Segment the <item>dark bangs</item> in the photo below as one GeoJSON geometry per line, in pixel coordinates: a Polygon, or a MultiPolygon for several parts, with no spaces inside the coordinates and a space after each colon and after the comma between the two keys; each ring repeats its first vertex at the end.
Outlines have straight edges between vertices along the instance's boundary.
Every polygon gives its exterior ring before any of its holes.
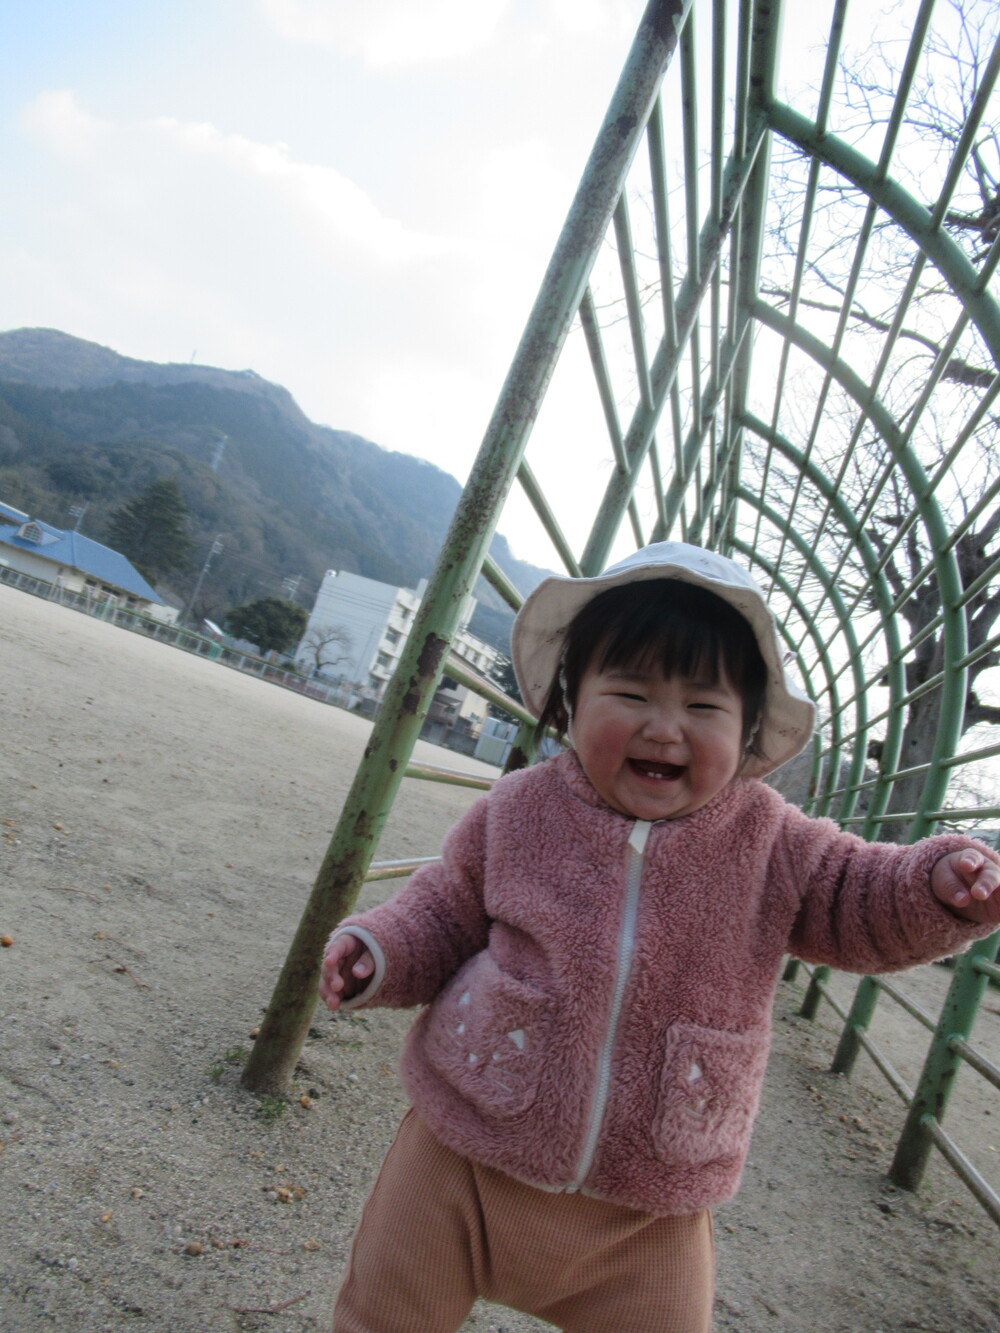
{"type": "MultiPolygon", "coordinates": [[[[632,582],[603,592],[587,603],[569,625],[563,659],[565,689],[570,709],[574,708],[582,677],[590,666],[600,671],[631,666],[662,671],[665,678],[696,677],[715,684],[724,676],[742,697],[744,745],[752,738],[763,706],[766,689],[766,668],[752,627],[740,613],[721,598],[701,587],[671,578],[632,582]]],[[[559,679],[553,683],[538,727],[553,726],[562,735],[569,722],[559,679]]]]}

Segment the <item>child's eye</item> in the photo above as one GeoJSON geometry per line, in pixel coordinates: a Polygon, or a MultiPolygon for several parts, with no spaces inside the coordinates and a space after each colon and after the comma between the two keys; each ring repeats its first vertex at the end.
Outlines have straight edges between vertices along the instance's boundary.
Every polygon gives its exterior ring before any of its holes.
{"type": "Polygon", "coordinates": [[[641,695],[633,693],[618,691],[620,692],[615,692],[615,697],[640,702],[645,702],[645,697],[641,695]]]}

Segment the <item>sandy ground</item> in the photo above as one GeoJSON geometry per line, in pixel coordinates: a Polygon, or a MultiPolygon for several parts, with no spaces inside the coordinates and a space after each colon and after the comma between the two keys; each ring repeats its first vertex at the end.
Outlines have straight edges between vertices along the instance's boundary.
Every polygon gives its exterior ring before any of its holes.
{"type": "MultiPolygon", "coordinates": [[[[406,1015],[375,1013],[336,1018],[319,1011],[287,1106],[256,1102],[239,1085],[239,1072],[370,728],[360,719],[0,585],[0,708],[4,780],[0,848],[0,933],[13,939],[0,958],[0,1328],[18,1333],[138,1329],[187,1333],[324,1329],[356,1213],[403,1106],[393,1066],[406,1015]]],[[[836,1038],[832,1012],[811,1024],[797,1016],[800,986],[782,983],[775,1008],[775,1048],[743,1192],[715,1218],[720,1267],[716,1329],[761,1333],[888,1333],[895,1330],[972,1333],[1000,1328],[999,1231],[939,1161],[918,1196],[900,1195],[884,1181],[903,1107],[867,1063],[850,1082],[825,1073],[836,1038]]],[[[429,854],[474,793],[410,780],[397,804],[379,855],[429,854]]],[[[999,1179],[1000,1101],[976,1079],[948,1121],[985,1174],[999,1179]]],[[[912,1084],[924,1041],[900,1035],[905,1025],[885,1015],[879,1025],[912,1084]]],[[[480,1305],[465,1327],[519,1333],[543,1326],[523,1316],[480,1305]]],[[[915,992],[936,1010],[950,974],[930,967],[910,975],[915,992]]],[[[993,992],[976,1034],[986,1052],[1000,1059],[1000,1017],[993,992]]],[[[453,767],[464,761],[422,745],[423,756],[453,767]]]]}

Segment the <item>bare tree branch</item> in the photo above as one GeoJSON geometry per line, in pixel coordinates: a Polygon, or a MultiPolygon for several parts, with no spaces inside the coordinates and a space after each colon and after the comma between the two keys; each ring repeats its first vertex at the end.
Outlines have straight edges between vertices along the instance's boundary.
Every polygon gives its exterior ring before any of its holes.
{"type": "MultiPolygon", "coordinates": [[[[972,365],[961,357],[952,357],[946,364],[943,374],[943,379],[977,388],[989,387],[997,377],[997,369],[972,365]]],[[[849,316],[856,324],[865,326],[882,333],[888,333],[892,326],[890,322],[868,312],[856,302],[850,306],[849,316]]],[[[899,330],[898,336],[903,339],[911,340],[924,347],[936,357],[940,356],[942,348],[936,341],[914,329],[905,327],[899,330]]],[[[811,298],[799,296],[799,304],[815,310],[840,315],[842,307],[831,303],[825,303],[811,298]]],[[[791,305],[792,293],[783,289],[762,287],[761,294],[791,305]]],[[[1000,211],[996,219],[1000,225],[1000,211]]]]}

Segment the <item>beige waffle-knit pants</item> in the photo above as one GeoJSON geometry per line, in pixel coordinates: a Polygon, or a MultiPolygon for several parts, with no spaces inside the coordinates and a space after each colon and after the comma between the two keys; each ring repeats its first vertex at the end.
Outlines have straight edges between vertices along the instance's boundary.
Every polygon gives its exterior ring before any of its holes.
{"type": "Polygon", "coordinates": [[[571,1333],[710,1333],[714,1255],[710,1212],[663,1219],[577,1193],[565,1194],[542,1191],[461,1157],[439,1143],[413,1109],[407,1112],[362,1213],[334,1311],[333,1333],[453,1333],[461,1327],[477,1296],[528,1313],[571,1333]]]}

